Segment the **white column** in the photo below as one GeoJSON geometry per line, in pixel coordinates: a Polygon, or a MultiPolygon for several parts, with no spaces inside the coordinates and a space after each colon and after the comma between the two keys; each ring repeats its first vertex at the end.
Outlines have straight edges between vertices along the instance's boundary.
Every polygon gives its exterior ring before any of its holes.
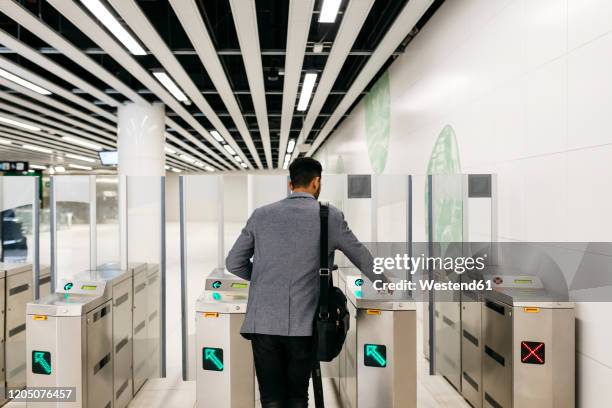
{"type": "Polygon", "coordinates": [[[144,105],[133,103],[128,103],[118,108],[118,151],[119,161],[118,170],[121,185],[120,192],[120,256],[122,268],[126,268],[128,262],[158,262],[159,251],[150,249],[159,247],[159,226],[155,223],[160,204],[160,178],[165,175],[165,109],[163,104],[144,105]]]}
{"type": "Polygon", "coordinates": [[[163,104],[144,105],[133,103],[129,103],[119,107],[118,112],[118,146],[119,164],[118,171],[120,175],[131,176],[165,176],[165,142],[164,129],[165,113],[163,104]]]}

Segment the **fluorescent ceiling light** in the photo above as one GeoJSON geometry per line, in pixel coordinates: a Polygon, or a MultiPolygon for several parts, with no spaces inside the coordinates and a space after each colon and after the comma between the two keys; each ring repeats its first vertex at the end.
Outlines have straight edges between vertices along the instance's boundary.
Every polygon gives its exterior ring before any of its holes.
{"type": "Polygon", "coordinates": [[[165,164],[165,169],[168,170],[170,170],[170,167],[166,165],[165,164]]]}
{"type": "Polygon", "coordinates": [[[188,102],[189,100],[186,95],[185,95],[171,78],[164,72],[157,71],[152,73],[164,87],[179,101],[184,102],[188,102]]]}
{"type": "Polygon", "coordinates": [[[311,98],[314,87],[317,77],[317,73],[307,73],[304,78],[304,80],[298,104],[297,111],[306,111],[311,98]]]}
{"type": "Polygon", "coordinates": [[[209,166],[205,166],[204,169],[209,172],[213,172],[216,170],[213,167],[209,166]]]}
{"type": "Polygon", "coordinates": [[[28,144],[24,144],[21,146],[25,149],[39,152],[51,154],[53,151],[50,149],[37,146],[28,144]]]}
{"type": "Polygon", "coordinates": [[[0,69],[0,76],[19,85],[43,95],[51,95],[51,92],[41,87],[19,77],[7,71],[0,69]]]}
{"type": "Polygon", "coordinates": [[[38,127],[27,124],[7,118],[3,117],[0,117],[0,122],[2,122],[13,126],[22,128],[27,130],[36,131],[42,130],[38,127]]]}
{"type": "Polygon", "coordinates": [[[44,170],[46,170],[46,167],[41,165],[30,164],[29,167],[33,169],[44,170]]]}
{"type": "Polygon", "coordinates": [[[105,25],[109,32],[113,34],[133,55],[146,55],[146,52],[134,38],[119,22],[99,0],[80,0],[85,6],[99,21],[105,25]]]}
{"type": "Polygon", "coordinates": [[[54,169],[55,172],[62,173],[66,171],[65,167],[63,166],[56,166],[54,169]]]}
{"type": "Polygon", "coordinates": [[[67,153],[65,156],[69,158],[88,162],[93,163],[95,163],[96,160],[92,158],[74,154],[70,153],[67,153]]]}
{"type": "Polygon", "coordinates": [[[287,153],[293,153],[295,147],[296,141],[295,139],[290,139],[287,146],[287,153]]]}
{"type": "Polygon", "coordinates": [[[196,161],[194,164],[199,167],[204,167],[204,164],[202,162],[196,161]]]}
{"type": "Polygon", "coordinates": [[[336,19],[339,9],[342,0],[324,0],[324,2],[320,12],[318,22],[321,23],[334,23],[336,19]]]}
{"type": "Polygon", "coordinates": [[[0,139],[0,144],[6,145],[10,145],[11,143],[11,141],[4,139],[0,139]]]}
{"type": "Polygon", "coordinates": [[[223,146],[227,152],[234,156],[236,155],[236,153],[232,148],[232,147],[228,145],[225,145],[223,146]]]}
{"type": "Polygon", "coordinates": [[[176,152],[177,151],[167,146],[165,146],[165,151],[170,154],[175,154],[176,152]]]}
{"type": "Polygon", "coordinates": [[[179,157],[185,161],[194,164],[196,160],[186,155],[182,154],[179,157]]]}
{"type": "Polygon", "coordinates": [[[102,146],[99,145],[91,142],[86,141],[81,139],[68,136],[63,136],[62,139],[68,142],[82,146],[95,150],[102,150],[102,146]]]}
{"type": "Polygon", "coordinates": [[[175,168],[171,168],[171,172],[172,171],[176,173],[180,173],[182,171],[179,169],[175,168]]]}
{"type": "Polygon", "coordinates": [[[240,162],[238,163],[242,162],[242,159],[238,156],[234,156],[234,159],[238,162],[240,162]]]}
{"type": "Polygon", "coordinates": [[[85,170],[92,170],[92,167],[80,165],[74,164],[69,164],[68,166],[71,168],[85,170]]]}
{"type": "Polygon", "coordinates": [[[211,130],[210,133],[216,141],[220,142],[224,142],[224,140],[222,136],[215,130],[211,130]]]}
{"type": "Polygon", "coordinates": [[[243,168],[247,168],[248,167],[246,163],[242,162],[241,165],[243,168]]]}

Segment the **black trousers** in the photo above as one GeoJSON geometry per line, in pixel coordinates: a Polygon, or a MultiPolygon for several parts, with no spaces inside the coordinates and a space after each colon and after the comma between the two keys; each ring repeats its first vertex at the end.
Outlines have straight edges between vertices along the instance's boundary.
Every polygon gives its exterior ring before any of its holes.
{"type": "Polygon", "coordinates": [[[277,408],[292,407],[308,407],[308,389],[313,360],[313,340],[311,336],[298,337],[252,334],[251,339],[256,373],[259,385],[261,403],[264,408],[267,406],[277,408]]]}

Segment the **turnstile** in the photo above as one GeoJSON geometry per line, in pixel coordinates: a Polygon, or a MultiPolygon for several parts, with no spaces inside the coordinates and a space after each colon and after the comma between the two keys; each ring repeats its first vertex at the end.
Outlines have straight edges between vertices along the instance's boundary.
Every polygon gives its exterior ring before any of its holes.
{"type": "Polygon", "coordinates": [[[2,308],[2,322],[1,326],[3,351],[2,356],[3,362],[2,367],[2,383],[5,390],[25,388],[26,382],[26,304],[33,299],[33,291],[32,264],[8,264],[0,264],[0,279],[1,283],[0,294],[0,308],[2,308]]]}
{"type": "Polygon", "coordinates": [[[112,317],[112,304],[109,287],[102,281],[82,281],[74,279],[61,282],[56,292],[45,297],[27,304],[27,383],[29,388],[48,387],[74,388],[74,402],[65,401],[47,402],[38,401],[27,404],[39,408],[105,408],[112,407],[113,400],[112,317]]]}
{"type": "Polygon", "coordinates": [[[127,406],[133,395],[132,366],[132,269],[122,270],[115,264],[102,265],[96,270],[85,271],[75,275],[74,280],[95,282],[97,284],[106,284],[113,307],[112,320],[113,394],[113,408],[123,408],[127,406]]]}
{"type": "Polygon", "coordinates": [[[416,330],[416,303],[410,300],[389,298],[383,299],[368,296],[362,291],[363,277],[353,269],[342,268],[338,273],[340,289],[347,295],[350,318],[350,327],[343,350],[337,360],[339,377],[337,384],[342,408],[415,408],[417,403],[416,330]]]}
{"type": "Polygon", "coordinates": [[[160,350],[161,344],[160,340],[161,334],[160,308],[161,298],[161,290],[160,269],[158,264],[147,263],[147,305],[148,315],[147,330],[148,352],[149,356],[147,369],[149,379],[160,376],[161,361],[160,350]]]}
{"type": "Polygon", "coordinates": [[[196,375],[197,389],[196,396],[198,408],[247,408],[255,406],[255,386],[254,367],[250,343],[240,335],[240,329],[244,320],[246,311],[249,283],[220,269],[216,269],[207,277],[204,292],[196,302],[196,375]]]}
{"type": "Polygon", "coordinates": [[[147,289],[147,266],[144,262],[137,264],[131,264],[127,267],[132,270],[133,278],[133,313],[132,317],[133,337],[133,358],[132,362],[133,376],[133,393],[136,394],[144,384],[148,377],[148,361],[150,358],[148,346],[147,335],[148,304],[147,300],[148,296],[147,289]]]}
{"type": "Polygon", "coordinates": [[[483,311],[483,406],[489,408],[573,408],[575,404],[575,312],[573,303],[556,301],[547,292],[539,278],[535,276],[515,276],[503,275],[490,277],[494,290],[485,292],[483,311]]]}

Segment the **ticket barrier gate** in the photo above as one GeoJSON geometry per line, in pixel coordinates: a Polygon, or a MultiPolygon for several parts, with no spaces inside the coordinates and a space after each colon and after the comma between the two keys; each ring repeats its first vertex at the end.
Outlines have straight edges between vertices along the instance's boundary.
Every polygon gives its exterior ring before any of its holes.
{"type": "Polygon", "coordinates": [[[101,265],[97,270],[85,271],[75,275],[74,279],[78,281],[88,281],[93,282],[97,285],[104,285],[108,286],[109,299],[112,304],[112,350],[113,372],[113,408],[123,408],[127,406],[133,395],[132,358],[132,290],[132,269],[122,270],[115,264],[101,265]]]}
{"type": "Polygon", "coordinates": [[[206,279],[204,291],[196,303],[196,356],[197,408],[251,408],[255,406],[255,383],[254,367],[250,342],[246,340],[239,334],[246,312],[249,283],[220,269],[216,269],[206,279]]]}
{"type": "Polygon", "coordinates": [[[540,279],[535,276],[512,276],[505,275],[490,277],[494,291],[486,291],[484,296],[483,315],[483,406],[489,408],[573,408],[575,404],[575,311],[573,302],[559,302],[549,295],[540,279]]]}
{"type": "Polygon", "coordinates": [[[72,401],[50,402],[35,401],[27,404],[39,408],[112,408],[113,398],[112,329],[112,310],[111,287],[102,281],[94,281],[66,280],[61,282],[56,292],[38,300],[28,303],[26,319],[27,331],[27,383],[29,388],[48,387],[75,388],[72,401]]]}
{"type": "Polygon", "coordinates": [[[416,334],[416,303],[410,300],[386,299],[375,298],[364,294],[362,289],[363,279],[356,269],[341,268],[338,274],[339,288],[347,295],[350,318],[350,327],[343,350],[337,360],[339,377],[335,384],[338,389],[342,408],[367,408],[371,407],[386,408],[415,408],[417,403],[416,334]]]}

